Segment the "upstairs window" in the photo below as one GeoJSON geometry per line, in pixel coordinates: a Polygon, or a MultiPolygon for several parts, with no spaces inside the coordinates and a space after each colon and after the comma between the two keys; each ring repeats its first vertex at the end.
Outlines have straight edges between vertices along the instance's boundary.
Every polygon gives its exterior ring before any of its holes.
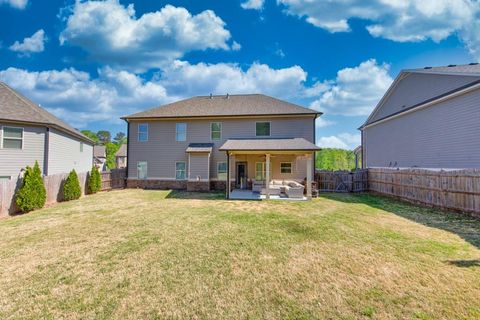
{"type": "Polygon", "coordinates": [[[176,123],[176,141],[186,141],[187,129],[187,124],[185,123],[176,123]]]}
{"type": "Polygon", "coordinates": [[[23,128],[9,127],[3,127],[2,147],[5,149],[22,149],[23,147],[23,128]]]}
{"type": "Polygon", "coordinates": [[[144,123],[142,124],[138,124],[138,141],[143,142],[149,141],[148,140],[148,124],[144,123]]]}
{"type": "Polygon", "coordinates": [[[80,152],[83,152],[83,148],[84,146],[83,142],[80,142],[80,152]]]}
{"type": "Polygon", "coordinates": [[[222,123],[220,122],[212,122],[211,125],[211,140],[214,141],[221,140],[222,123]]]}
{"type": "Polygon", "coordinates": [[[271,123],[269,122],[256,122],[256,136],[259,137],[266,136],[270,136],[270,131],[271,123]]]}

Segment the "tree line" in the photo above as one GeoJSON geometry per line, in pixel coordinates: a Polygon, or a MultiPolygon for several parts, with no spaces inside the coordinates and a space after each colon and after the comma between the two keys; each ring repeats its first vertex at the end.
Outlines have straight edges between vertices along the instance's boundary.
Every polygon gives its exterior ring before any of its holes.
{"type": "Polygon", "coordinates": [[[90,130],[83,130],[80,132],[89,138],[94,141],[95,145],[101,145],[105,146],[106,152],[106,165],[108,169],[115,169],[116,167],[115,155],[118,150],[122,144],[127,144],[127,137],[124,132],[119,132],[114,136],[112,142],[112,136],[110,132],[106,130],[101,130],[96,133],[90,130]]]}
{"type": "MultiPolygon", "coordinates": [[[[333,148],[326,148],[321,150],[316,153],[316,169],[321,170],[334,170],[332,171],[341,170],[355,170],[355,155],[353,151],[349,150],[333,148]]],[[[359,161],[359,167],[362,165],[359,161]]]]}

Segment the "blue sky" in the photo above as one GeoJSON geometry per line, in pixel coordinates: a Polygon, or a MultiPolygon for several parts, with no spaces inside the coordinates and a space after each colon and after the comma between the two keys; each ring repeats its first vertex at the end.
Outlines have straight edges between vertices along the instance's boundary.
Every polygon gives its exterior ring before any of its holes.
{"type": "Polygon", "coordinates": [[[325,112],[316,125],[319,146],[353,148],[359,143],[359,134],[356,129],[366,118],[400,70],[428,66],[469,63],[480,59],[480,3],[475,0],[443,0],[405,1],[355,0],[338,1],[276,0],[130,1],[0,0],[0,79],[79,129],[127,131],[120,116],[195,95],[249,93],[264,93],[325,112]]]}

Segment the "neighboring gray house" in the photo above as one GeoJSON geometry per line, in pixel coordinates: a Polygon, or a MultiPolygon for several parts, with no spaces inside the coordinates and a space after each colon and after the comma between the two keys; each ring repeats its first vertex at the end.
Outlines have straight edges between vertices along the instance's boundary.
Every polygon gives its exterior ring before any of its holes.
{"type": "Polygon", "coordinates": [[[106,146],[96,145],[93,148],[93,162],[99,171],[105,171],[107,170],[106,161],[106,146]]]}
{"type": "Polygon", "coordinates": [[[127,146],[126,144],[122,144],[119,149],[116,153],[115,155],[116,159],[116,167],[119,169],[126,168],[127,164],[127,146]]]}
{"type": "MultiPolygon", "coordinates": [[[[304,190],[298,183],[305,180],[312,181],[314,169],[314,151],[319,149],[315,144],[315,119],[322,113],[260,94],[247,95],[205,96],[195,97],[124,117],[128,124],[128,175],[127,186],[132,187],[199,190],[224,190],[226,181],[230,179],[230,186],[227,190],[228,195],[235,190],[255,190],[266,196],[284,194],[291,196],[304,190]]],[[[307,197],[312,194],[309,186],[306,191],[307,197]]]]}
{"type": "Polygon", "coordinates": [[[405,70],[400,73],[360,130],[362,131],[363,167],[403,167],[438,168],[480,168],[480,65],[474,63],[467,65],[452,65],[445,67],[428,67],[421,69],[405,70]]]}
{"type": "Polygon", "coordinates": [[[73,169],[79,172],[85,172],[90,170],[92,165],[93,142],[78,131],[60,120],[0,81],[0,179],[15,179],[27,165],[32,166],[37,160],[44,175],[50,175],[68,172],[73,169]]]}

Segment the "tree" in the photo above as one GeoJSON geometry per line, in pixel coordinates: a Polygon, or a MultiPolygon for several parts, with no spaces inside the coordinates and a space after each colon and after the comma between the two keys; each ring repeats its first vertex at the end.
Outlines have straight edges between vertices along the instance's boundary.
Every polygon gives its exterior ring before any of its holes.
{"type": "Polygon", "coordinates": [[[94,141],[95,144],[99,144],[99,140],[96,133],[93,132],[89,130],[82,130],[81,133],[89,138],[94,141]]]}
{"type": "Polygon", "coordinates": [[[93,166],[90,173],[88,180],[88,192],[91,194],[97,193],[100,190],[101,186],[101,179],[100,174],[97,167],[95,166],[93,166]]]}
{"type": "Polygon", "coordinates": [[[81,189],[79,180],[76,171],[73,169],[69,174],[65,182],[63,190],[64,192],[64,200],[67,201],[74,200],[80,198],[81,194],[81,189]]]}
{"type": "Polygon", "coordinates": [[[46,190],[44,185],[42,176],[40,168],[36,160],[34,167],[32,168],[28,166],[26,167],[26,171],[20,188],[17,193],[16,198],[16,203],[19,208],[22,212],[28,212],[33,210],[42,208],[45,204],[46,200],[46,190]]]}
{"type": "Polygon", "coordinates": [[[119,150],[120,147],[121,146],[110,142],[105,145],[106,149],[106,160],[107,168],[111,170],[116,168],[116,160],[115,155],[118,150],[119,150]]]}
{"type": "Polygon", "coordinates": [[[100,144],[105,145],[110,142],[111,142],[111,134],[109,131],[103,130],[101,130],[97,132],[97,137],[100,143],[100,144]]]}
{"type": "Polygon", "coordinates": [[[329,148],[326,148],[316,153],[316,168],[323,170],[351,170],[355,169],[355,155],[353,151],[349,150],[329,148]]]}
{"type": "Polygon", "coordinates": [[[127,138],[124,132],[118,132],[114,138],[115,143],[119,145],[126,144],[127,142],[127,138]]]}

